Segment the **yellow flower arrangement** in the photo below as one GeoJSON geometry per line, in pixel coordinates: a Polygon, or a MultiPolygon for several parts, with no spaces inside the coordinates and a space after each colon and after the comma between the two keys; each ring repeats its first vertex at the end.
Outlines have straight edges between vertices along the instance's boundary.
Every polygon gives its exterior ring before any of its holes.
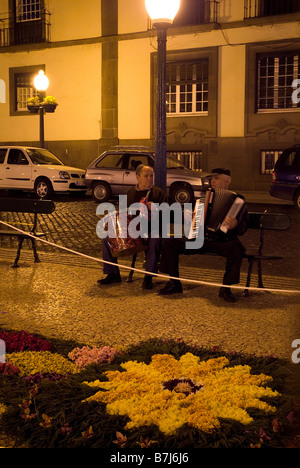
{"type": "Polygon", "coordinates": [[[56,353],[52,353],[48,351],[27,351],[23,352],[15,352],[7,355],[6,358],[8,362],[17,367],[20,371],[20,375],[26,376],[38,373],[45,373],[54,372],[60,374],[73,374],[79,372],[80,370],[75,364],[66,359],[61,355],[56,353]]]}
{"type": "Polygon", "coordinates": [[[105,372],[108,382],[84,382],[91,387],[100,388],[95,394],[84,401],[94,401],[106,403],[106,409],[109,414],[127,415],[130,419],[124,429],[129,429],[146,425],[156,424],[163,433],[167,435],[173,433],[185,423],[202,431],[209,432],[220,426],[219,419],[224,418],[233,419],[245,425],[250,423],[252,419],[246,410],[251,407],[274,413],[276,409],[260,399],[279,396],[279,393],[264,386],[273,379],[263,374],[252,376],[250,366],[242,365],[228,367],[229,362],[227,358],[223,357],[202,361],[195,355],[188,353],[177,360],[172,356],[166,354],[154,355],[149,365],[141,362],[129,361],[120,365],[126,372],[112,371],[105,372]]]}
{"type": "Polygon", "coordinates": [[[7,408],[4,404],[0,403],[0,416],[5,412],[7,408]]]}

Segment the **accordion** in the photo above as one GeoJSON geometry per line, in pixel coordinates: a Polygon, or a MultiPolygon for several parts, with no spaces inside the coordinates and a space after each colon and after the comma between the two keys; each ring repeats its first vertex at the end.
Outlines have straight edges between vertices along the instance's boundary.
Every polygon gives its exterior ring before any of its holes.
{"type": "Polygon", "coordinates": [[[188,237],[189,239],[197,237],[199,228],[200,228],[203,222],[206,233],[220,231],[226,234],[228,230],[224,222],[226,217],[232,217],[236,218],[245,201],[234,192],[223,189],[211,189],[211,188],[206,191],[204,196],[197,200],[193,214],[193,217],[190,232],[188,237]]]}

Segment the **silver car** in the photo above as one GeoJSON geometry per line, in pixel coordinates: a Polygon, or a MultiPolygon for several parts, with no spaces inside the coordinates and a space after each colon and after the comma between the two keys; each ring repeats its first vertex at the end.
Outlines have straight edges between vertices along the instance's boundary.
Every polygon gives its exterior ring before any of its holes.
{"type": "MultiPolygon", "coordinates": [[[[98,202],[105,202],[115,195],[126,194],[130,187],[136,185],[136,180],[135,171],[138,165],[143,164],[154,167],[154,155],[151,151],[139,148],[125,147],[116,147],[103,153],[98,157],[88,166],[85,176],[85,184],[91,191],[93,198],[98,202]]],[[[210,186],[210,179],[209,174],[193,171],[185,166],[178,160],[172,156],[167,156],[167,191],[171,200],[182,204],[191,202],[195,198],[199,198],[201,190],[210,186]]]]}

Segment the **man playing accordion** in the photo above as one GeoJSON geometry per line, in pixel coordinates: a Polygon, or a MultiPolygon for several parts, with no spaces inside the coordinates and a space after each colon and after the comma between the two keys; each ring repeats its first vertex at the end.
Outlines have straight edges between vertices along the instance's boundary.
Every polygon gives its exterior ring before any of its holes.
{"type": "MultiPolygon", "coordinates": [[[[236,217],[226,217],[224,221],[226,233],[219,230],[213,232],[207,231],[203,246],[199,249],[186,249],[186,243],[184,239],[180,238],[172,238],[164,240],[162,249],[162,253],[160,263],[160,272],[166,273],[172,277],[179,277],[179,255],[182,254],[188,255],[192,254],[211,253],[215,253],[226,258],[226,265],[222,283],[228,287],[221,287],[218,295],[228,302],[236,302],[236,298],[232,293],[229,286],[240,282],[240,269],[245,249],[238,237],[247,232],[248,218],[248,212],[246,204],[244,202],[242,207],[236,217]]],[[[222,189],[227,190],[231,182],[230,170],[219,168],[213,170],[211,182],[212,189],[222,189]]],[[[182,293],[182,286],[180,280],[170,279],[163,289],[160,290],[159,294],[164,295],[169,295],[175,293],[182,293]]]]}
{"type": "MultiPolygon", "coordinates": [[[[140,165],[136,169],[137,186],[131,188],[127,193],[127,203],[128,207],[136,203],[144,203],[150,212],[151,203],[157,203],[159,204],[167,202],[167,197],[164,191],[153,184],[154,178],[154,172],[152,167],[140,165]]],[[[121,278],[119,269],[117,265],[117,258],[113,257],[108,239],[104,238],[102,246],[103,256],[103,260],[109,263],[104,263],[103,269],[103,273],[107,275],[105,278],[98,280],[99,284],[104,285],[121,282],[121,278]]],[[[147,242],[147,254],[145,268],[147,272],[157,273],[157,267],[161,249],[161,238],[153,238],[150,236],[147,242]]],[[[146,272],[142,285],[143,289],[152,289],[152,275],[146,272]]]]}

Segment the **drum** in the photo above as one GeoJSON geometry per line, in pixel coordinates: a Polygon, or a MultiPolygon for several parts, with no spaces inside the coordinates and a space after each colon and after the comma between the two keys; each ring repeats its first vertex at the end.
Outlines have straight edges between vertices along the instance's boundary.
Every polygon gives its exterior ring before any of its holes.
{"type": "Polygon", "coordinates": [[[108,233],[107,238],[110,249],[113,257],[120,257],[131,256],[140,252],[147,250],[148,247],[145,240],[144,241],[141,237],[133,238],[128,234],[129,229],[128,228],[130,223],[136,216],[131,215],[127,212],[124,212],[120,217],[120,213],[116,212],[112,212],[105,216],[105,220],[108,224],[108,233]],[[122,215],[122,220],[120,219],[122,215]]]}

